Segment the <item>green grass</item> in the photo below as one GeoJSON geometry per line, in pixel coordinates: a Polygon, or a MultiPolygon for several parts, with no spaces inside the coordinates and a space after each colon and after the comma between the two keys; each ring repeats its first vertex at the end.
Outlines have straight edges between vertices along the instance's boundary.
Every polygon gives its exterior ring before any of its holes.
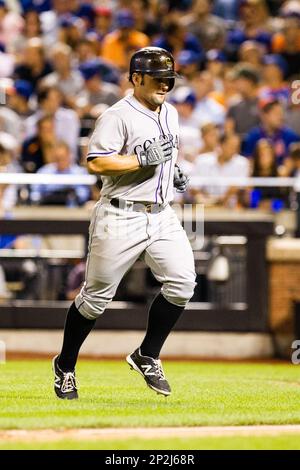
{"type": "Polygon", "coordinates": [[[116,450],[216,450],[300,450],[300,444],[299,433],[298,435],[260,436],[261,437],[247,436],[190,438],[154,439],[131,439],[98,441],[94,440],[87,441],[71,440],[64,440],[49,442],[43,442],[29,443],[17,441],[8,443],[0,443],[0,450],[116,450]]]}
{"type": "Polygon", "coordinates": [[[174,391],[169,398],[159,396],[145,386],[143,379],[137,373],[130,371],[127,363],[120,361],[107,361],[101,362],[81,360],[78,365],[77,374],[80,384],[80,399],[76,401],[63,401],[56,399],[52,390],[53,382],[50,361],[9,361],[4,365],[0,365],[0,429],[10,429],[96,427],[180,426],[275,424],[300,423],[300,367],[288,364],[209,363],[165,362],[164,369],[174,391]]]}

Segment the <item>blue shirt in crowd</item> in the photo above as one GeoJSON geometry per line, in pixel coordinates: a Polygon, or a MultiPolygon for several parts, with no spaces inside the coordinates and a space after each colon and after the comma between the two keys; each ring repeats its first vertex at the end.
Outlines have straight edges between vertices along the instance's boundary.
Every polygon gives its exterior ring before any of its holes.
{"type": "MultiPolygon", "coordinates": [[[[56,191],[60,191],[69,188],[74,190],[79,204],[82,204],[89,200],[90,196],[90,190],[88,186],[84,185],[72,185],[64,186],[57,184],[44,185],[32,185],[31,197],[33,201],[38,202],[45,196],[55,192],[56,191]]],[[[67,169],[63,171],[59,171],[55,163],[52,163],[45,165],[38,170],[37,174],[52,175],[84,175],[88,174],[86,169],[75,164],[72,165],[67,169]]]]}
{"type": "Polygon", "coordinates": [[[259,126],[254,128],[250,131],[246,137],[242,147],[242,154],[249,157],[252,157],[257,144],[260,139],[266,139],[271,142],[273,148],[275,152],[277,164],[281,165],[288,154],[288,150],[291,143],[298,142],[300,141],[300,136],[291,129],[287,127],[283,127],[270,136],[263,127],[259,126]]]}

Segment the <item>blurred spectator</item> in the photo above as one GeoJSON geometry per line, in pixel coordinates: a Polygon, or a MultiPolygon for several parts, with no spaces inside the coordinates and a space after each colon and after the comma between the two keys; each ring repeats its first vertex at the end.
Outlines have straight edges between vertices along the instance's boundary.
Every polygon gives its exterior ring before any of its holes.
{"type": "Polygon", "coordinates": [[[112,84],[119,85],[120,77],[121,76],[120,71],[109,62],[101,58],[94,58],[94,59],[86,61],[80,64],[79,69],[84,78],[90,76],[95,71],[104,82],[107,82],[112,84]]]}
{"type": "Polygon", "coordinates": [[[95,8],[93,4],[94,2],[92,1],[86,0],[71,0],[71,2],[69,2],[69,6],[71,14],[82,19],[84,21],[86,29],[92,28],[94,25],[95,12],[95,8]]]}
{"type": "Polygon", "coordinates": [[[280,55],[276,54],[269,54],[264,57],[263,62],[264,66],[263,69],[263,76],[264,86],[260,89],[259,94],[259,98],[262,100],[276,100],[280,101],[284,105],[286,105],[288,101],[290,92],[289,88],[284,80],[287,72],[287,63],[280,55]]]}
{"type": "Polygon", "coordinates": [[[31,83],[34,89],[36,88],[40,79],[53,71],[50,63],[46,60],[45,56],[42,42],[40,38],[31,38],[27,43],[25,49],[23,53],[23,58],[20,64],[16,66],[14,73],[15,78],[21,79],[27,81],[31,83]]]}
{"type": "Polygon", "coordinates": [[[41,86],[48,87],[57,87],[62,93],[67,104],[71,106],[74,104],[74,100],[76,96],[81,90],[83,86],[83,80],[79,71],[72,68],[71,60],[72,58],[72,51],[70,47],[63,43],[59,43],[52,48],[50,57],[54,72],[44,77],[41,82],[41,86]]]}
{"type": "MultiPolygon", "coordinates": [[[[252,177],[272,177],[287,176],[282,172],[280,172],[276,162],[276,156],[271,143],[266,139],[260,139],[256,145],[253,156],[253,168],[252,177]]],[[[249,204],[251,208],[271,209],[281,206],[280,201],[287,202],[288,193],[286,188],[263,186],[255,187],[250,190],[250,199],[249,204]]]]}
{"type": "Polygon", "coordinates": [[[259,125],[260,119],[259,120],[258,99],[257,95],[258,91],[259,77],[255,69],[247,65],[243,66],[239,66],[235,69],[236,79],[236,87],[240,97],[239,101],[229,107],[226,120],[226,128],[227,132],[236,132],[240,137],[243,140],[248,132],[254,127],[259,125]]]}
{"type": "MultiPolygon", "coordinates": [[[[204,177],[217,177],[221,179],[231,177],[248,177],[250,172],[249,160],[238,153],[239,151],[240,141],[238,136],[233,134],[228,135],[224,134],[220,140],[220,146],[213,152],[205,154],[199,155],[195,161],[195,167],[194,174],[204,177]]],[[[225,205],[231,207],[235,207],[238,201],[239,188],[231,187],[225,185],[202,184],[197,192],[196,200],[199,202],[207,202],[225,205]]]]}
{"type": "Polygon", "coordinates": [[[111,9],[107,7],[100,6],[95,8],[94,33],[95,32],[97,36],[97,40],[98,40],[100,44],[104,38],[107,34],[111,32],[112,28],[112,20],[113,14],[111,9]]]}
{"type": "Polygon", "coordinates": [[[213,13],[218,16],[222,18],[228,22],[232,22],[232,23],[237,21],[239,17],[239,9],[238,11],[239,2],[236,0],[215,0],[213,3],[213,13]]]}
{"type": "Polygon", "coordinates": [[[193,159],[201,144],[202,140],[201,139],[200,128],[197,117],[195,119],[195,109],[197,100],[196,95],[192,88],[185,86],[180,86],[172,93],[170,100],[176,108],[178,112],[179,122],[180,157],[188,159],[193,159]]]}
{"type": "Polygon", "coordinates": [[[197,57],[199,65],[204,58],[204,55],[202,47],[199,41],[196,36],[186,31],[184,27],[178,22],[173,21],[169,21],[165,23],[163,28],[163,32],[153,43],[154,46],[163,48],[171,52],[176,60],[182,50],[193,52],[197,57]]]}
{"type": "Polygon", "coordinates": [[[129,3],[129,7],[135,19],[135,25],[136,29],[144,34],[151,39],[160,33],[161,29],[160,24],[160,18],[158,17],[155,18],[151,11],[150,7],[151,2],[148,0],[131,0],[129,3]]]}
{"type": "Polygon", "coordinates": [[[7,78],[11,76],[12,76],[15,66],[16,59],[14,55],[11,53],[7,53],[4,43],[0,43],[0,78],[7,78]]]}
{"type": "Polygon", "coordinates": [[[278,176],[276,157],[274,150],[270,142],[266,139],[262,137],[257,143],[254,150],[253,157],[253,166],[252,177],[273,177],[278,176]]]}
{"type": "Polygon", "coordinates": [[[42,34],[41,23],[38,11],[34,9],[28,9],[28,10],[24,12],[24,23],[23,34],[25,38],[29,39],[35,37],[41,36],[42,34]]]}
{"type": "MultiPolygon", "coordinates": [[[[283,3],[284,5],[284,1],[280,0],[266,0],[270,13],[273,17],[275,16],[279,16],[280,14],[280,9],[282,5],[283,3]]],[[[286,3],[288,3],[287,1],[286,3]]]]}
{"type": "Polygon", "coordinates": [[[78,38],[78,31],[75,30],[78,27],[82,28],[82,33],[93,26],[94,10],[90,2],[82,2],[78,0],[51,0],[51,7],[49,10],[43,11],[40,15],[45,42],[49,46],[53,46],[57,41],[62,40],[70,45],[68,41],[67,37],[70,33],[71,41],[78,38]],[[62,31],[60,28],[63,22],[63,20],[67,18],[71,20],[69,25],[65,23],[66,29],[70,26],[71,31],[62,31]],[[76,19],[79,22],[76,24],[76,19]]]}
{"type": "Polygon", "coordinates": [[[182,22],[188,31],[196,36],[205,50],[216,49],[223,49],[225,43],[226,29],[226,24],[223,19],[212,14],[211,15],[212,3],[210,0],[194,0],[192,6],[191,13],[187,15],[183,18],[182,22]]]}
{"type": "Polygon", "coordinates": [[[4,132],[0,132],[0,142],[4,150],[9,153],[10,157],[10,161],[11,161],[13,166],[15,165],[16,168],[19,168],[19,162],[18,164],[20,147],[19,142],[15,137],[10,134],[4,132]]]}
{"type": "Polygon", "coordinates": [[[285,124],[289,127],[300,136],[300,79],[300,75],[296,76],[291,77],[289,85],[289,89],[291,90],[291,95],[289,100],[288,105],[285,109],[285,124]]]}
{"type": "MultiPolygon", "coordinates": [[[[23,138],[22,120],[18,114],[13,110],[9,107],[4,105],[0,105],[0,131],[4,132],[10,135],[19,140],[23,138]]],[[[8,92],[11,93],[11,91],[8,92]]]]}
{"type": "Polygon", "coordinates": [[[181,16],[183,12],[188,11],[191,6],[192,0],[166,0],[163,2],[153,2],[154,4],[157,3],[157,13],[165,13],[173,17],[177,18],[179,14],[181,16]]]}
{"type": "Polygon", "coordinates": [[[81,18],[74,16],[66,16],[61,18],[60,23],[60,27],[58,37],[59,42],[63,42],[69,46],[74,50],[78,44],[80,40],[84,38],[86,31],[86,26],[85,22],[81,18]]]}
{"type": "Polygon", "coordinates": [[[86,267],[86,263],[85,261],[81,261],[71,270],[68,276],[67,281],[66,292],[66,296],[67,300],[74,300],[76,296],[80,291],[83,283],[84,282],[86,267]]]}
{"type": "Polygon", "coordinates": [[[111,106],[121,98],[119,87],[112,83],[104,82],[101,78],[101,62],[98,60],[87,62],[81,65],[80,70],[84,79],[84,87],[77,97],[76,104],[81,110],[83,114],[88,114],[94,106],[98,105],[99,103],[111,106]]]}
{"type": "MultiPolygon", "coordinates": [[[[190,50],[183,50],[178,54],[177,61],[178,71],[180,75],[185,81],[192,80],[199,71],[200,67],[199,58],[198,54],[190,50]]],[[[177,80],[176,86],[178,82],[181,80],[177,80]]]]}
{"type": "Polygon", "coordinates": [[[10,153],[12,158],[15,163],[17,163],[19,157],[19,153],[20,147],[18,140],[12,135],[2,131],[0,133],[0,143],[1,143],[3,148],[4,148],[10,153]]]}
{"type": "Polygon", "coordinates": [[[0,106],[0,129],[15,137],[19,143],[24,139],[25,133],[25,121],[33,112],[29,105],[29,101],[32,91],[32,87],[30,83],[22,80],[17,80],[6,88],[6,106],[0,106]]]}
{"type": "Polygon", "coordinates": [[[8,51],[12,50],[11,49],[11,45],[14,41],[15,37],[19,35],[23,27],[23,20],[21,16],[15,11],[10,10],[7,5],[7,1],[0,0],[0,43],[4,44],[8,51]]]}
{"type": "Polygon", "coordinates": [[[119,10],[116,15],[116,21],[117,29],[105,36],[105,37],[102,43],[102,50],[101,54],[103,58],[111,62],[122,70],[127,70],[132,53],[141,48],[149,45],[149,39],[145,34],[140,32],[135,29],[135,20],[130,10],[119,10]]]}
{"type": "Polygon", "coordinates": [[[78,61],[79,65],[86,62],[97,59],[97,51],[95,47],[95,45],[93,41],[87,38],[84,38],[80,40],[76,46],[74,51],[76,56],[76,60],[78,61]]]}
{"type": "MultiPolygon", "coordinates": [[[[88,186],[80,185],[69,185],[65,186],[60,184],[51,184],[47,185],[32,185],[31,198],[33,202],[43,205],[57,205],[78,206],[87,202],[90,196],[90,191],[88,186]]],[[[53,162],[45,165],[38,170],[37,174],[50,175],[83,175],[87,174],[87,170],[84,168],[72,163],[71,153],[68,145],[62,141],[58,141],[55,145],[53,151],[53,162]]]]}
{"type": "MultiPolygon", "coordinates": [[[[131,82],[129,80],[128,73],[125,72],[120,75],[119,86],[121,96],[125,96],[129,93],[133,93],[133,86],[131,82]]],[[[176,85],[175,85],[173,90],[172,91],[176,88],[176,85]]],[[[168,97],[170,97],[171,93],[170,93],[168,97]]]]}
{"type": "MultiPolygon", "coordinates": [[[[13,152],[10,148],[3,144],[3,139],[1,139],[0,148],[0,173],[15,173],[20,171],[20,168],[15,159],[13,152]]],[[[6,185],[0,184],[0,210],[7,211],[11,210],[16,204],[17,200],[17,188],[15,185],[7,184],[6,185]]]]}
{"type": "Polygon", "coordinates": [[[244,145],[243,152],[246,156],[252,157],[257,143],[261,139],[268,139],[271,143],[274,149],[276,157],[276,163],[278,167],[283,164],[286,157],[287,157],[289,145],[294,142],[298,142],[300,139],[299,135],[284,125],[284,111],[282,105],[276,100],[262,104],[261,110],[261,125],[252,129],[246,137],[244,145]]]}
{"type": "Polygon", "coordinates": [[[197,100],[197,103],[195,108],[193,117],[197,123],[199,129],[204,123],[211,122],[216,124],[222,126],[224,125],[225,117],[225,111],[224,107],[215,100],[210,95],[213,90],[213,78],[212,74],[206,71],[202,71],[192,79],[191,84],[195,92],[197,100]]]}
{"type": "Polygon", "coordinates": [[[300,145],[299,143],[295,143],[291,145],[289,149],[289,157],[291,161],[292,165],[292,168],[291,175],[298,178],[300,177],[300,145]]]}
{"type": "Polygon", "coordinates": [[[300,17],[294,16],[290,16],[284,19],[284,26],[282,32],[276,33],[272,40],[272,50],[275,54],[279,54],[286,60],[287,66],[286,76],[289,77],[299,72],[300,68],[300,17]]]}
{"type": "Polygon", "coordinates": [[[199,151],[199,155],[214,152],[218,149],[220,142],[220,131],[218,127],[214,124],[212,123],[206,123],[208,124],[204,124],[201,128],[202,144],[199,151]]]}
{"type": "Polygon", "coordinates": [[[266,52],[266,47],[261,44],[255,41],[251,40],[246,40],[248,41],[243,42],[239,48],[238,53],[238,57],[239,61],[246,63],[250,65],[256,69],[259,74],[262,70],[263,60],[264,55],[266,52]]]}
{"type": "Polygon", "coordinates": [[[89,1],[75,0],[52,0],[53,5],[52,6],[59,16],[63,16],[61,15],[71,14],[75,16],[82,17],[89,19],[93,14],[92,8],[89,1]]]}
{"type": "Polygon", "coordinates": [[[186,86],[182,86],[177,88],[171,96],[170,100],[174,105],[178,111],[179,119],[179,126],[193,127],[197,129],[199,128],[199,121],[195,118],[194,113],[197,101],[196,95],[192,88],[186,86]]]}
{"type": "Polygon", "coordinates": [[[41,13],[50,10],[52,6],[52,1],[50,0],[20,0],[19,4],[20,3],[24,12],[33,10],[37,12],[37,13],[41,13]]]}
{"type": "Polygon", "coordinates": [[[44,39],[47,46],[52,46],[58,41],[59,27],[59,22],[62,17],[70,13],[70,8],[72,5],[73,1],[65,0],[51,0],[51,8],[41,13],[40,16],[42,27],[44,39]]]}
{"type": "Polygon", "coordinates": [[[181,126],[179,135],[180,139],[179,144],[179,151],[178,158],[186,162],[193,162],[198,154],[200,147],[201,149],[202,141],[200,130],[194,127],[181,126]]]}
{"type": "Polygon", "coordinates": [[[241,44],[248,40],[253,40],[265,46],[267,51],[271,51],[271,41],[272,35],[269,30],[268,21],[268,12],[266,4],[264,0],[242,0],[240,3],[240,12],[241,24],[228,33],[227,38],[226,51],[232,60],[236,61],[239,48],[241,44]]]}
{"type": "Polygon", "coordinates": [[[21,33],[15,36],[12,42],[11,46],[11,50],[16,54],[21,54],[25,43],[30,39],[39,37],[43,40],[42,36],[42,32],[41,23],[39,15],[37,11],[33,9],[28,9],[23,13],[24,21],[23,27],[21,33]]]}
{"type": "Polygon", "coordinates": [[[46,115],[39,119],[37,123],[37,133],[36,135],[25,140],[22,147],[21,158],[21,163],[25,172],[34,173],[46,164],[51,163],[53,159],[53,151],[56,139],[55,132],[54,119],[52,115],[46,115]]]}
{"type": "Polygon", "coordinates": [[[221,51],[215,49],[211,49],[206,54],[206,70],[213,75],[213,87],[215,91],[220,92],[224,92],[224,86],[223,82],[225,71],[225,65],[227,60],[225,54],[221,51]]]}
{"type": "Polygon", "coordinates": [[[229,68],[225,70],[222,86],[223,84],[223,91],[214,90],[210,92],[210,97],[212,98],[226,110],[233,104],[235,103],[239,97],[236,87],[236,76],[233,68],[229,68]]]}
{"type": "Polygon", "coordinates": [[[37,122],[43,115],[47,115],[49,114],[54,116],[55,128],[55,134],[58,139],[63,139],[69,145],[73,155],[73,160],[77,158],[78,152],[78,141],[80,126],[80,121],[75,111],[62,107],[62,97],[60,91],[55,87],[46,87],[39,91],[37,96],[39,108],[35,113],[26,120],[26,138],[33,137],[36,133],[36,126],[37,122]]]}
{"type": "Polygon", "coordinates": [[[284,17],[288,17],[292,15],[294,15],[300,17],[300,5],[298,0],[287,0],[280,5],[280,15],[284,17]]]}
{"type": "MultiPolygon", "coordinates": [[[[33,89],[31,83],[24,80],[20,80],[16,79],[13,86],[9,91],[8,98],[8,107],[15,111],[22,120],[23,121],[33,113],[33,110],[30,104],[30,99],[33,93],[33,89]]],[[[23,131],[22,134],[23,137],[23,131]]]]}

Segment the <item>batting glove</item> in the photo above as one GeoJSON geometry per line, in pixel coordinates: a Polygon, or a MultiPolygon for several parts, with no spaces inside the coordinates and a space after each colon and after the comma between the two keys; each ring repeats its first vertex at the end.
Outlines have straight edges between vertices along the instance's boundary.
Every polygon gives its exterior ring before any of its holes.
{"type": "Polygon", "coordinates": [[[140,166],[143,167],[151,165],[158,165],[167,161],[172,158],[172,144],[168,137],[163,137],[165,138],[161,138],[159,142],[154,142],[150,144],[146,151],[141,151],[137,156],[140,166]]]}
{"type": "Polygon", "coordinates": [[[189,179],[181,170],[179,166],[176,164],[175,163],[174,173],[174,177],[173,182],[174,186],[176,189],[176,191],[182,193],[186,191],[189,179]]]}

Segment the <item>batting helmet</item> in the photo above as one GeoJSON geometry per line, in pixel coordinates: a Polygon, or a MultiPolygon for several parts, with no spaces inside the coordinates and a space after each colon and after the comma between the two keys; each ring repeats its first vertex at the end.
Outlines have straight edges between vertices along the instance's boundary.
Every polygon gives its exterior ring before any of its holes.
{"type": "Polygon", "coordinates": [[[146,47],[135,52],[131,58],[130,63],[129,78],[132,82],[132,73],[137,72],[150,75],[155,78],[166,78],[170,79],[169,90],[173,88],[175,82],[175,78],[180,76],[175,72],[174,67],[174,59],[171,53],[166,50],[162,48],[156,47],[146,47]]]}

